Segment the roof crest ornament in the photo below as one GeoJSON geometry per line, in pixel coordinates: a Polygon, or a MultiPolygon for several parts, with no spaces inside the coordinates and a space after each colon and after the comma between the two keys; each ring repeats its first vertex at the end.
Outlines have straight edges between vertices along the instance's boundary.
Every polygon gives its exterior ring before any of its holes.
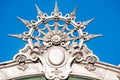
{"type": "Polygon", "coordinates": [[[16,17],[25,24],[28,29],[28,32],[23,32],[23,34],[9,34],[9,36],[22,39],[23,41],[27,41],[28,43],[25,47],[24,49],[20,50],[18,54],[16,55],[15,59],[19,64],[18,70],[19,69],[24,71],[29,67],[26,62],[28,60],[30,60],[34,62],[38,62],[41,64],[42,64],[44,74],[47,79],[56,80],[67,79],[72,70],[71,67],[73,63],[74,62],[81,63],[84,61],[86,61],[87,62],[85,66],[85,68],[91,71],[95,70],[95,66],[94,65],[98,60],[94,54],[92,54],[92,51],[88,49],[86,45],[83,43],[97,37],[102,36],[101,34],[88,34],[88,32],[83,32],[87,25],[95,19],[93,18],[84,22],[77,22],[75,21],[76,17],[75,18],[76,11],[78,7],[75,8],[70,14],[66,14],[64,17],[61,12],[59,12],[58,6],[56,1],[54,11],[50,13],[52,14],[51,15],[47,15],[47,13],[43,13],[39,8],[37,5],[35,5],[38,13],[38,16],[37,14],[38,19],[37,21],[31,20],[31,22],[30,22],[19,17],[16,17]],[[22,63],[22,64],[19,63],[23,62],[22,63]],[[38,33],[37,35],[35,34],[38,33]]]}

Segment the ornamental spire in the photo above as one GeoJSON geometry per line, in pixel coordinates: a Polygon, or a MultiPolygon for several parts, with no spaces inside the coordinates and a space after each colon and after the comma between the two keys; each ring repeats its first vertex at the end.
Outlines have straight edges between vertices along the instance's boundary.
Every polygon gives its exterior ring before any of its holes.
{"type": "Polygon", "coordinates": [[[18,19],[26,25],[29,25],[30,24],[28,20],[23,19],[19,17],[17,17],[18,19]]]}
{"type": "Polygon", "coordinates": [[[90,40],[91,39],[103,36],[103,34],[90,34],[87,36],[87,40],[86,41],[90,40]]]}
{"type": "Polygon", "coordinates": [[[39,8],[36,3],[35,6],[39,17],[40,16],[41,17],[43,13],[39,8]]]}
{"type": "Polygon", "coordinates": [[[87,25],[95,19],[96,18],[93,18],[87,21],[82,22],[81,25],[81,29],[85,29],[87,25]]]}
{"type": "Polygon", "coordinates": [[[72,12],[70,14],[71,17],[75,16],[76,12],[78,8],[78,6],[76,6],[72,12]]]}
{"type": "Polygon", "coordinates": [[[21,39],[24,41],[29,41],[27,39],[29,38],[25,35],[19,34],[8,34],[9,36],[21,39]]]}
{"type": "Polygon", "coordinates": [[[59,11],[57,1],[55,3],[54,13],[57,14],[59,11]]]}
{"type": "Polygon", "coordinates": [[[23,36],[21,34],[17,35],[19,34],[7,34],[10,36],[17,38],[22,38],[23,36]]]}

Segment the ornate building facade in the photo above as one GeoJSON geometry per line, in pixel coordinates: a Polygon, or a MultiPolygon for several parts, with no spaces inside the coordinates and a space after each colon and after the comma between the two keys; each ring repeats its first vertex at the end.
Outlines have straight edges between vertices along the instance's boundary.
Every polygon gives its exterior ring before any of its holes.
{"type": "Polygon", "coordinates": [[[37,21],[34,20],[28,21],[18,17],[19,20],[25,24],[28,29],[28,32],[23,32],[23,34],[9,34],[10,36],[22,39],[22,40],[27,42],[29,44],[26,44],[24,48],[19,50],[19,51],[20,52],[15,55],[13,60],[11,61],[0,63],[0,80],[120,80],[120,67],[113,66],[113,65],[102,62],[100,62],[98,57],[90,50],[88,49],[86,44],[83,42],[85,42],[97,37],[102,36],[101,34],[96,34],[98,35],[92,34],[87,33],[89,32],[84,32],[84,30],[89,23],[95,19],[93,19],[82,22],[81,21],[77,22],[75,21],[76,17],[75,15],[77,8],[77,7],[69,14],[64,15],[66,16],[61,15],[63,14],[59,11],[58,6],[56,1],[55,7],[53,12],[51,12],[51,15],[46,14],[48,13],[44,13],[37,7],[39,6],[35,5],[38,13],[37,17],[37,21]]]}

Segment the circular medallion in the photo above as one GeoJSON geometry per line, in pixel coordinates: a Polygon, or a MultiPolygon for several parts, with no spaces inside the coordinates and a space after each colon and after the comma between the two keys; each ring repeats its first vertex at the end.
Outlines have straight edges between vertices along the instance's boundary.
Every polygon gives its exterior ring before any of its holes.
{"type": "Polygon", "coordinates": [[[57,66],[63,63],[65,59],[65,55],[63,51],[60,49],[58,48],[54,48],[50,50],[48,54],[48,59],[50,62],[52,64],[57,66]]]}

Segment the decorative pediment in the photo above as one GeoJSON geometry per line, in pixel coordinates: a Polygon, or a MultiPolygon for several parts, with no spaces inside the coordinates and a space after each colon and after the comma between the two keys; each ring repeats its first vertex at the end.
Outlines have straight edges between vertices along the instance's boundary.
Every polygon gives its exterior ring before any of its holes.
{"type": "MultiPolygon", "coordinates": [[[[52,80],[64,80],[68,79],[69,76],[74,74],[75,75],[79,75],[83,76],[94,77],[90,79],[92,79],[99,80],[104,78],[96,75],[96,71],[101,72],[95,68],[101,65],[98,65],[99,59],[94,55],[92,51],[88,49],[86,44],[83,42],[85,42],[97,37],[102,36],[101,34],[90,34],[84,30],[87,26],[88,24],[94,20],[94,18],[91,19],[87,21],[81,22],[83,21],[76,22],[75,20],[76,18],[75,13],[76,15],[77,6],[70,14],[62,15],[62,12],[59,11],[58,6],[56,1],[54,11],[50,13],[52,14],[50,15],[42,12],[37,5],[35,5],[38,13],[37,17],[37,21],[34,20],[28,21],[19,17],[17,17],[20,21],[24,23],[28,29],[28,31],[27,32],[23,32],[23,34],[9,34],[10,36],[22,39],[22,40],[27,42],[27,43],[23,49],[19,50],[18,55],[17,53],[14,57],[15,64],[20,72],[18,70],[18,75],[20,73],[26,73],[26,75],[32,74],[40,74],[44,75],[47,79],[52,80]],[[79,67],[77,66],[81,66],[81,68],[77,68],[79,67]]],[[[16,67],[14,67],[12,68],[16,69],[16,67]]],[[[101,73],[98,74],[101,75],[101,73]]]]}

